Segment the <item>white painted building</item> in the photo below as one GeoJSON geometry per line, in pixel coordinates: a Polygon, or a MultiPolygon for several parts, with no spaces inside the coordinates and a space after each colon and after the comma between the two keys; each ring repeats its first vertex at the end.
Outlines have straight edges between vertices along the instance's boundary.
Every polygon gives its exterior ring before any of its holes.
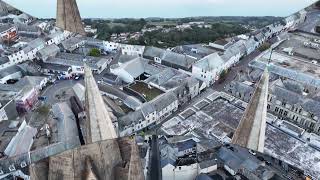
{"type": "MultiPolygon", "coordinates": [[[[57,32],[49,35],[45,40],[41,38],[38,38],[28,43],[26,47],[19,51],[8,56],[9,60],[9,62],[0,66],[0,70],[16,64],[18,64],[28,60],[32,60],[36,58],[36,56],[37,52],[45,47],[45,45],[49,45],[54,44],[58,45],[59,44],[64,40],[68,38],[71,34],[70,32],[66,31],[62,32],[57,32]]],[[[22,43],[18,43],[22,45],[24,44],[22,43]]]]}
{"type": "Polygon", "coordinates": [[[157,124],[169,116],[174,112],[178,110],[179,101],[175,94],[172,92],[168,92],[166,93],[161,95],[157,97],[151,101],[146,103],[142,105],[140,109],[134,112],[128,114],[124,116],[119,119],[120,135],[121,137],[125,136],[130,135],[149,126],[153,124],[157,124]]]}
{"type": "Polygon", "coordinates": [[[205,82],[208,86],[209,85],[213,83],[218,79],[220,74],[225,68],[225,61],[220,57],[218,53],[214,53],[205,57],[199,61],[192,65],[192,75],[198,79],[205,82]]]}
{"type": "Polygon", "coordinates": [[[162,168],[162,179],[169,180],[194,180],[198,174],[198,163],[193,164],[184,166],[176,166],[176,167],[169,163],[170,164],[168,164],[162,168]]]}
{"type": "Polygon", "coordinates": [[[32,59],[36,58],[36,53],[41,49],[45,47],[45,42],[43,39],[39,38],[36,39],[28,43],[28,45],[23,49],[15,53],[8,56],[9,59],[12,64],[16,64],[21,63],[28,60],[34,60],[32,59]]]}
{"type": "Polygon", "coordinates": [[[37,23],[37,27],[38,27],[43,30],[45,30],[48,24],[48,22],[46,21],[42,22],[41,21],[38,25],[37,23]]]}
{"type": "Polygon", "coordinates": [[[119,43],[117,43],[109,41],[103,41],[103,46],[105,51],[110,52],[118,50],[119,46],[119,43]]]}
{"type": "Polygon", "coordinates": [[[220,39],[222,40],[217,40],[214,42],[209,43],[209,46],[214,48],[222,50],[226,50],[228,46],[232,45],[230,44],[232,43],[224,39],[220,39]]]}
{"type": "Polygon", "coordinates": [[[142,57],[142,56],[144,52],[145,46],[135,45],[121,44],[119,45],[123,55],[137,56],[142,57]]]}
{"type": "Polygon", "coordinates": [[[62,31],[58,31],[53,33],[49,35],[48,36],[48,40],[46,42],[47,45],[55,44],[57,45],[59,44],[66,39],[71,35],[71,33],[67,31],[61,32],[62,31]]]}
{"type": "Polygon", "coordinates": [[[251,39],[246,40],[244,44],[246,48],[246,53],[247,55],[252,53],[252,52],[258,48],[259,43],[254,40],[254,38],[249,38],[251,39]]]}
{"type": "Polygon", "coordinates": [[[86,25],[84,29],[86,33],[90,33],[95,34],[97,33],[97,29],[92,28],[91,26],[87,25],[87,27],[86,25]]]}

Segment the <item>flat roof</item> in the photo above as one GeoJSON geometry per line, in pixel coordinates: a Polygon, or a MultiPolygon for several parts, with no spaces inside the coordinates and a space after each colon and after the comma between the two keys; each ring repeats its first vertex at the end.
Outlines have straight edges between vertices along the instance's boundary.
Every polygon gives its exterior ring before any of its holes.
{"type": "MultiPolygon", "coordinates": [[[[239,123],[245,108],[239,105],[239,99],[227,100],[222,96],[229,97],[221,93],[216,92],[198,101],[199,103],[205,99],[211,103],[207,105],[193,115],[184,119],[179,115],[174,117],[162,125],[161,130],[170,135],[178,135],[190,133],[194,133],[200,137],[203,137],[211,139],[215,139],[217,138],[221,141],[225,142],[231,139],[233,134],[239,123]]],[[[320,151],[312,147],[300,140],[279,129],[268,124],[266,129],[265,152],[266,153],[299,168],[316,177],[320,178],[320,151]]],[[[192,104],[185,109],[196,106],[194,105],[198,103],[192,104]]],[[[273,116],[268,116],[269,120],[273,116]]]]}
{"type": "MultiPolygon", "coordinates": [[[[299,82],[311,85],[316,87],[320,87],[320,64],[314,64],[309,61],[305,59],[293,56],[286,55],[282,53],[277,52],[273,52],[271,58],[269,67],[269,71],[274,74],[280,75],[280,76],[295,80],[299,82]]],[[[251,67],[260,69],[264,70],[269,61],[270,56],[270,52],[267,52],[259,58],[255,60],[250,62],[249,65],[251,67]]]]}
{"type": "Polygon", "coordinates": [[[294,53],[294,56],[302,58],[307,61],[317,60],[320,64],[320,48],[316,49],[318,48],[312,48],[307,46],[306,47],[304,43],[309,42],[317,44],[319,44],[319,47],[320,47],[320,43],[315,42],[315,39],[320,42],[320,36],[317,36],[309,33],[299,32],[295,32],[291,33],[288,33],[288,39],[283,42],[276,48],[275,49],[276,52],[283,53],[283,49],[288,48],[292,48],[292,52],[294,53]]]}

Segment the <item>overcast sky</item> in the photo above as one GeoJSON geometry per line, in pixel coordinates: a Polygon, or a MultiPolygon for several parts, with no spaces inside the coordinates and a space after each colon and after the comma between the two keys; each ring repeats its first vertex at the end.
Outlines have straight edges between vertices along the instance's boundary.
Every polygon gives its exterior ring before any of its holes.
{"type": "MultiPolygon", "coordinates": [[[[179,17],[202,16],[287,16],[315,2],[317,0],[77,0],[80,11],[82,17],[109,18],[117,18],[132,17],[136,18],[143,17],[179,17]]],[[[10,4],[34,16],[44,18],[51,17],[55,17],[56,9],[56,0],[3,0],[10,4]]]]}

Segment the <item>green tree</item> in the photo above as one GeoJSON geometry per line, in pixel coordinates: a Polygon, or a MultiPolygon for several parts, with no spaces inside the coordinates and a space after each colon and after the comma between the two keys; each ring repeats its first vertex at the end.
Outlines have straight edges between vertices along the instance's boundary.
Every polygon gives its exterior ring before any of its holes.
{"type": "Polygon", "coordinates": [[[262,44],[259,48],[259,51],[263,52],[264,51],[270,48],[271,47],[270,43],[266,43],[262,44]]]}
{"type": "Polygon", "coordinates": [[[220,78],[222,81],[226,78],[227,72],[228,74],[227,70],[223,70],[220,74],[220,78]]]}
{"type": "Polygon", "coordinates": [[[100,50],[96,48],[92,48],[89,53],[89,56],[99,57],[101,54],[100,50]]]}
{"type": "Polygon", "coordinates": [[[45,105],[44,105],[40,107],[36,110],[39,114],[40,114],[44,116],[47,116],[49,114],[50,110],[49,106],[45,105]]]}

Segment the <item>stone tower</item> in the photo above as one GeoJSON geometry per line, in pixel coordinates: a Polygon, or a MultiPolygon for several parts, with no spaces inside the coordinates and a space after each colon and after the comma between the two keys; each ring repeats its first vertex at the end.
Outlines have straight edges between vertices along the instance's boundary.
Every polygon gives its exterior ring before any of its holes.
{"type": "Polygon", "coordinates": [[[56,26],[65,30],[83,35],[85,35],[85,33],[78,7],[76,1],[77,0],[57,0],[57,9],[56,26]]]}

